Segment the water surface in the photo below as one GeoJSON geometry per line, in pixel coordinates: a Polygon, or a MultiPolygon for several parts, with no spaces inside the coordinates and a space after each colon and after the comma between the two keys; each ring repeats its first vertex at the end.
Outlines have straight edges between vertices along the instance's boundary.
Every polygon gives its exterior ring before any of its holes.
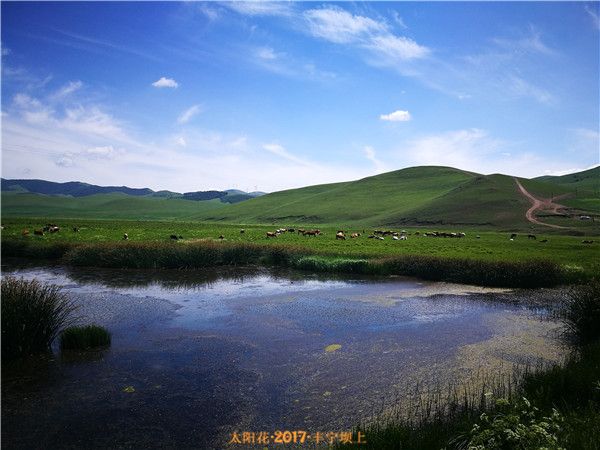
{"type": "Polygon", "coordinates": [[[560,294],[554,291],[511,291],[443,283],[423,282],[406,278],[358,278],[320,277],[305,273],[236,268],[183,272],[173,271],[75,270],[59,267],[22,267],[14,262],[3,267],[3,276],[10,274],[58,284],[78,303],[78,321],[106,326],[113,334],[112,348],[99,352],[61,354],[56,348],[53,356],[36,358],[2,368],[2,439],[7,447],[26,448],[158,448],[225,448],[233,431],[306,430],[310,432],[344,431],[375,413],[401,402],[415,384],[436,386],[468,380],[478,372],[509,373],[515,364],[549,363],[560,360],[565,352],[556,339],[557,323],[541,319],[545,302],[560,294]],[[325,351],[334,343],[336,351],[325,351]]]}

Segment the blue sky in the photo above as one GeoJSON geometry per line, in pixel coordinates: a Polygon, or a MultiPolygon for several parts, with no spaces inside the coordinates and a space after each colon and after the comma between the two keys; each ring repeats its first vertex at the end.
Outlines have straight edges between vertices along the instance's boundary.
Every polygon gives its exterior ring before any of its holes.
{"type": "Polygon", "coordinates": [[[501,173],[529,177],[580,170],[599,164],[599,49],[600,7],[598,2],[549,3],[535,2],[505,3],[402,2],[354,3],[237,2],[133,3],[109,2],[20,3],[2,2],[2,177],[35,178],[185,191],[232,188],[271,191],[320,183],[350,180],[415,165],[446,165],[482,173],[501,173]]]}

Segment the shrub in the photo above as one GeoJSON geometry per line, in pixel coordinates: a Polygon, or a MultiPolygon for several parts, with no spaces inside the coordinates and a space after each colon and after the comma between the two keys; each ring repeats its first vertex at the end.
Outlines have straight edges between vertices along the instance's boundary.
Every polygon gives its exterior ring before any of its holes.
{"type": "Polygon", "coordinates": [[[60,345],[62,350],[82,350],[100,347],[110,346],[111,342],[111,335],[105,328],[95,325],[89,325],[87,326],[75,326],[65,329],[60,336],[60,345]]]}
{"type": "Polygon", "coordinates": [[[36,280],[27,281],[8,276],[1,281],[1,291],[2,359],[12,359],[34,353],[47,351],[55,338],[62,329],[69,324],[71,314],[75,308],[71,301],[54,285],[43,284],[36,280]]]}
{"type": "Polygon", "coordinates": [[[595,279],[586,284],[573,287],[569,292],[567,301],[561,313],[561,318],[564,325],[567,336],[577,344],[584,345],[600,339],[600,280],[595,279]]]}
{"type": "Polygon", "coordinates": [[[473,425],[470,433],[469,440],[466,447],[470,450],[491,450],[534,449],[563,450],[557,434],[561,431],[562,417],[555,408],[549,416],[542,417],[539,410],[523,397],[521,400],[512,404],[507,399],[497,399],[496,408],[493,413],[482,413],[479,422],[473,425]]]}

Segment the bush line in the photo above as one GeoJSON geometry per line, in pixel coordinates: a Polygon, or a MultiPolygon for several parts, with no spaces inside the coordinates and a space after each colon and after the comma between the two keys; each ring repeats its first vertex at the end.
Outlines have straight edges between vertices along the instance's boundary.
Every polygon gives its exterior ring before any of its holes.
{"type": "Polygon", "coordinates": [[[113,268],[152,269],[189,269],[229,265],[275,265],[310,271],[374,275],[398,275],[411,276],[434,281],[442,281],[499,287],[525,288],[546,287],[582,281],[585,274],[570,272],[557,263],[546,260],[512,261],[497,261],[416,255],[402,255],[390,257],[369,259],[344,258],[313,254],[304,248],[290,246],[266,245],[251,243],[234,243],[207,241],[185,243],[125,242],[86,244],[55,243],[47,245],[33,245],[17,241],[2,242],[2,256],[12,256],[60,260],[67,265],[113,268]]]}

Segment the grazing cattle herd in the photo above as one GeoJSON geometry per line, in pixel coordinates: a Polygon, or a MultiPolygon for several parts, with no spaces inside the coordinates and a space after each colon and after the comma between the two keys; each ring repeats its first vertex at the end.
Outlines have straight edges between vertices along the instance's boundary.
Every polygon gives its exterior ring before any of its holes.
{"type": "MultiPolygon", "coordinates": [[[[418,237],[456,238],[458,239],[466,237],[466,232],[452,232],[430,231],[425,232],[417,231],[410,233],[405,230],[398,231],[377,229],[368,235],[368,239],[383,240],[388,237],[395,241],[406,241],[410,235],[418,237]]],[[[274,231],[266,231],[266,239],[275,238],[286,233],[296,233],[299,235],[313,237],[321,236],[325,234],[319,229],[311,229],[279,228],[274,231]]],[[[342,229],[338,229],[335,234],[335,240],[346,241],[348,237],[352,239],[359,239],[365,232],[364,228],[361,232],[350,232],[342,229]]],[[[45,236],[46,233],[58,233],[61,229],[57,224],[49,223],[38,229],[33,230],[34,236],[45,236]]],[[[549,239],[544,239],[538,240],[536,235],[532,234],[527,234],[527,240],[532,240],[542,243],[547,243],[549,239]]],[[[172,234],[168,238],[173,241],[178,241],[184,239],[182,235],[172,234]]],[[[518,237],[518,233],[510,233],[508,240],[515,241],[518,237]]],[[[594,244],[594,240],[585,239],[580,242],[586,245],[594,244]]],[[[25,237],[30,235],[29,229],[23,229],[20,234],[25,237]]],[[[77,226],[72,226],[72,232],[79,233],[82,229],[77,226]]],[[[122,235],[122,240],[129,240],[128,232],[122,235]]],[[[222,241],[227,239],[224,234],[220,234],[218,239],[222,241]]],[[[240,229],[239,232],[242,236],[246,233],[246,229],[240,229]]],[[[481,235],[476,235],[475,239],[481,239],[481,235]]],[[[6,226],[2,225],[0,229],[4,230],[6,226]]]]}

